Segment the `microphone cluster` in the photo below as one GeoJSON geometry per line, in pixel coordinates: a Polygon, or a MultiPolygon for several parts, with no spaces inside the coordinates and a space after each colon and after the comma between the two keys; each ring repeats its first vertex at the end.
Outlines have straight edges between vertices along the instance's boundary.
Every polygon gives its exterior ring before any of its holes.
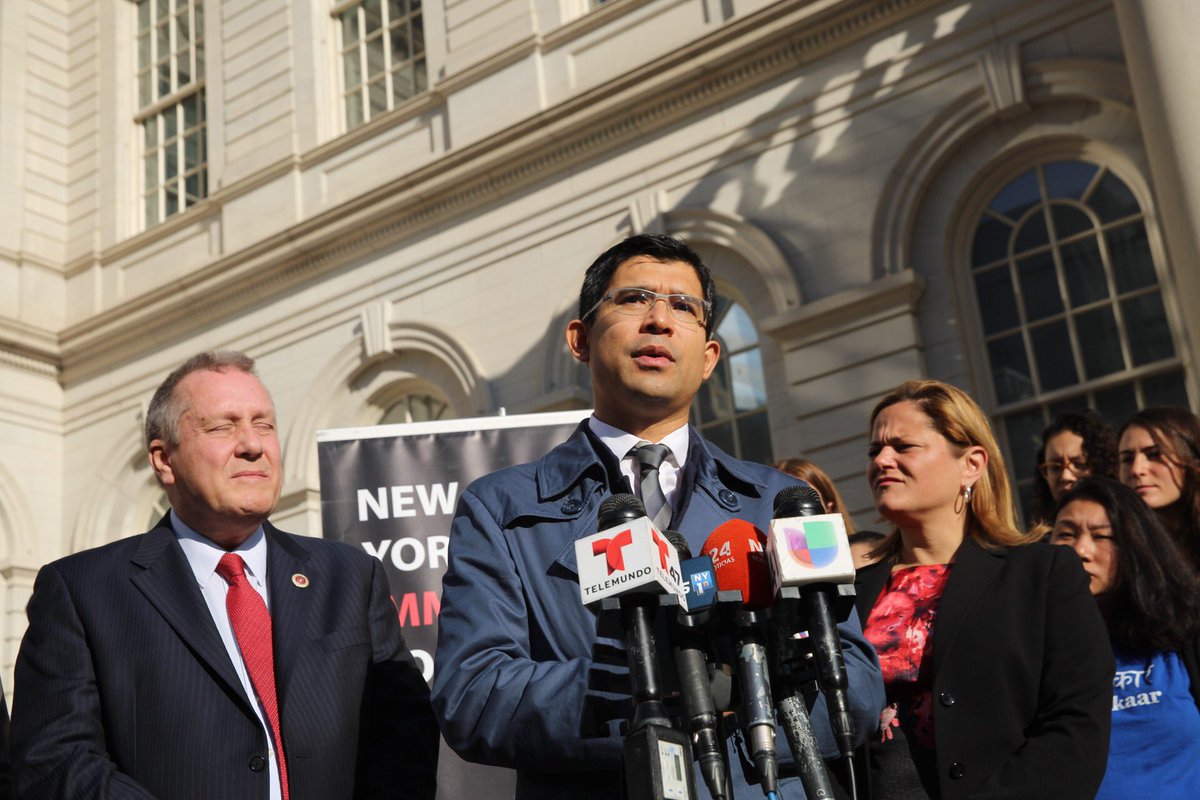
{"type": "MultiPolygon", "coordinates": [[[[818,686],[824,694],[837,747],[849,767],[854,738],[845,667],[836,626],[852,609],[854,569],[841,516],[825,514],[816,491],[804,485],[785,489],[776,497],[773,518],[766,534],[745,520],[731,519],[712,532],[695,558],[678,532],[657,530],[634,495],[616,494],[600,505],[598,533],[575,542],[582,601],[606,620],[616,620],[624,642],[632,707],[623,726],[625,787],[627,800],[690,800],[696,796],[691,763],[694,759],[713,800],[732,798],[724,733],[730,707],[736,707],[756,776],[766,797],[778,798],[777,718],[785,733],[807,796],[814,800],[835,796],[807,712],[818,686]],[[733,661],[740,701],[731,705],[727,668],[722,661],[733,661]],[[669,638],[671,659],[660,658],[658,639],[669,638]],[[733,658],[720,658],[732,648],[733,658]]],[[[853,774],[848,774],[850,794],[854,797],[853,774]]]]}

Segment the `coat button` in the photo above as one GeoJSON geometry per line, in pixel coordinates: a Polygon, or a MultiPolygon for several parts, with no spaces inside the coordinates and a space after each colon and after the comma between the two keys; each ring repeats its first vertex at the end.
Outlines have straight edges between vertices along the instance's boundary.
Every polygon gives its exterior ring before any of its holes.
{"type": "Polygon", "coordinates": [[[962,778],[964,776],[965,770],[964,766],[958,762],[951,763],[948,773],[950,778],[957,780],[962,778]]]}
{"type": "Polygon", "coordinates": [[[718,497],[720,501],[726,508],[733,509],[738,506],[738,501],[736,495],[731,491],[727,489],[721,489],[718,493],[718,497]]]}
{"type": "Polygon", "coordinates": [[[582,502],[576,498],[568,498],[563,504],[561,508],[562,513],[567,514],[577,514],[582,508],[582,502]]]}
{"type": "Polygon", "coordinates": [[[955,705],[956,699],[950,692],[942,692],[940,695],[940,701],[943,706],[949,707],[955,705]]]}
{"type": "Polygon", "coordinates": [[[266,766],[266,760],[261,756],[256,755],[251,758],[248,765],[250,770],[254,772],[260,772],[264,770],[266,766]]]}

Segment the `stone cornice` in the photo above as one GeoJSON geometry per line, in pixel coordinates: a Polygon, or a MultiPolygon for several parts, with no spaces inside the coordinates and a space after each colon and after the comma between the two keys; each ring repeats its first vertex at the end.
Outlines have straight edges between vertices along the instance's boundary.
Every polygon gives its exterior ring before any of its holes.
{"type": "Polygon", "coordinates": [[[370,255],[427,227],[495,201],[553,173],[604,154],[789,71],[870,32],[895,24],[898,18],[934,4],[934,0],[861,0],[857,2],[814,3],[809,0],[786,0],[728,26],[668,56],[411,173],[196,271],[184,281],[160,288],[67,329],[62,335],[64,380],[69,382],[100,372],[115,360],[183,338],[305,283],[311,283],[356,258],[370,255]]]}
{"type": "Polygon", "coordinates": [[[59,340],[52,332],[17,321],[0,318],[0,365],[6,366],[44,376],[57,376],[60,368],[59,353],[59,340]]]}

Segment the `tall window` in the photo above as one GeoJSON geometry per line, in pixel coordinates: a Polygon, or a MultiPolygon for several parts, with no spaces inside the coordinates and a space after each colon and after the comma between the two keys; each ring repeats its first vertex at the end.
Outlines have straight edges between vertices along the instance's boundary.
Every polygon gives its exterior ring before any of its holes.
{"type": "Polygon", "coordinates": [[[428,88],[421,0],[352,0],[336,4],[335,13],[340,21],[344,108],[347,128],[355,127],[393,108],[428,88]]]}
{"type": "Polygon", "coordinates": [[[773,461],[767,407],[766,384],[757,330],[751,318],[739,303],[718,294],[714,311],[715,336],[721,347],[721,357],[715,370],[693,402],[692,416],[697,427],[708,440],[738,458],[768,464],[773,461]]]}
{"type": "Polygon", "coordinates": [[[197,203],[207,195],[207,166],[204,81],[203,0],[137,0],[138,101],[139,109],[136,119],[142,130],[143,186],[144,219],[147,228],[197,203]]]}
{"type": "Polygon", "coordinates": [[[1142,210],[1129,188],[1107,168],[1086,161],[1068,160],[1039,163],[1000,189],[977,222],[971,252],[971,269],[996,400],[999,428],[1007,440],[1014,476],[1026,502],[1032,489],[1032,472],[1041,429],[1059,413],[1090,406],[1115,425],[1141,406],[1164,403],[1188,406],[1183,370],[1164,305],[1142,210]]]}

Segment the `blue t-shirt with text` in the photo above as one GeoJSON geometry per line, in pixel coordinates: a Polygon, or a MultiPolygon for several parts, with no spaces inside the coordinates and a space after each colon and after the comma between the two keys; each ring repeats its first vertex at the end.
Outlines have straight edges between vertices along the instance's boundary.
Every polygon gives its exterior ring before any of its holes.
{"type": "Polygon", "coordinates": [[[1158,651],[1148,658],[1144,655],[1130,656],[1117,650],[1112,711],[1112,730],[1108,768],[1096,799],[1143,797],[1168,798],[1195,798],[1200,790],[1200,713],[1190,691],[1190,680],[1179,653],[1158,651]]]}

